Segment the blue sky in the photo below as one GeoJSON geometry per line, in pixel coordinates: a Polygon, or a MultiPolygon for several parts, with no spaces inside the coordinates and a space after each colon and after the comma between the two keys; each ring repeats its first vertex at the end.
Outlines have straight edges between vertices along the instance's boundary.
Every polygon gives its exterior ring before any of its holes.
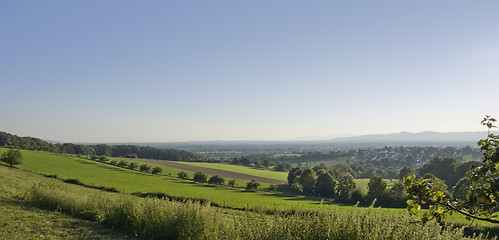
{"type": "Polygon", "coordinates": [[[447,132],[484,130],[478,122],[487,114],[499,117],[499,13],[499,1],[166,1],[110,1],[4,1],[0,3],[0,70],[2,113],[0,119],[0,130],[20,135],[71,142],[134,142],[212,140],[288,140],[308,136],[433,131],[447,132]]]}

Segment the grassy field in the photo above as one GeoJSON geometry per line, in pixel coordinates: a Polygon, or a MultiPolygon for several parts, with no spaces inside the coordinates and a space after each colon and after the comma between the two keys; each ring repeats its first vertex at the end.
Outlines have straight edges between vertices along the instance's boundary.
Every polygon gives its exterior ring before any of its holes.
{"type": "MultiPolygon", "coordinates": [[[[180,196],[194,198],[202,198],[221,205],[239,208],[268,209],[276,208],[285,209],[321,209],[335,208],[342,212],[351,210],[355,207],[334,204],[330,205],[327,201],[321,206],[321,198],[297,196],[278,192],[246,192],[239,189],[234,189],[226,187],[214,187],[202,184],[196,184],[191,181],[182,180],[167,176],[158,176],[120,168],[96,162],[63,155],[45,152],[23,150],[23,164],[19,166],[20,169],[47,174],[54,174],[63,179],[77,179],[86,184],[108,187],[113,187],[124,193],[143,192],[163,192],[172,196],[180,196]]],[[[386,215],[406,215],[406,209],[390,209],[382,208],[386,215]]],[[[448,221],[458,223],[468,223],[460,214],[454,214],[448,221]]],[[[368,179],[362,179],[358,180],[358,186],[367,185],[368,179]]],[[[48,178],[37,175],[37,181],[43,181],[48,178]]],[[[20,177],[19,184],[25,183],[24,179],[20,177]]],[[[478,224],[482,226],[489,226],[492,224],[478,224]]],[[[6,149],[0,149],[1,154],[6,149]]],[[[31,179],[27,184],[32,184],[31,179]]]]}
{"type": "Polygon", "coordinates": [[[103,227],[103,225],[88,221],[76,218],[57,212],[42,210],[34,207],[28,206],[21,200],[22,196],[34,185],[47,180],[47,178],[16,169],[11,169],[0,163],[0,239],[123,239],[124,235],[103,227]]]}
{"type": "Polygon", "coordinates": [[[219,163],[194,162],[182,162],[182,164],[210,168],[224,170],[256,176],[272,179],[287,181],[287,172],[279,172],[263,169],[249,167],[238,165],[225,164],[219,163]]]}
{"type": "MultiPolygon", "coordinates": [[[[443,228],[434,222],[423,225],[419,224],[410,224],[411,219],[406,216],[390,214],[381,209],[362,208],[352,208],[346,212],[337,207],[306,211],[298,209],[270,214],[255,212],[227,210],[194,203],[180,203],[148,198],[144,199],[118,193],[109,193],[62,183],[61,181],[47,178],[43,179],[33,174],[0,166],[0,175],[5,171],[12,173],[1,179],[13,185],[21,178],[28,182],[42,181],[41,183],[26,189],[20,188],[26,195],[19,197],[24,204],[63,213],[106,225],[120,231],[120,233],[93,233],[89,235],[81,234],[76,238],[113,239],[107,236],[119,236],[121,232],[140,239],[398,239],[463,239],[463,230],[459,228],[443,228]]],[[[70,227],[66,235],[56,236],[52,235],[52,239],[68,239],[75,238],[75,230],[80,231],[79,227],[70,227]]],[[[8,235],[18,239],[28,235],[15,231],[8,235]]],[[[6,229],[0,229],[0,234],[4,233],[6,229]]],[[[28,236],[28,238],[41,238],[28,236]]],[[[64,223],[70,222],[64,219],[64,223]]],[[[40,210],[31,209],[35,212],[40,210]]]]}
{"type": "Polygon", "coordinates": [[[181,196],[193,198],[203,198],[216,203],[223,205],[240,208],[250,207],[251,208],[272,208],[276,206],[284,208],[290,208],[297,207],[307,209],[318,209],[321,198],[311,197],[297,196],[276,192],[247,192],[240,189],[234,189],[226,187],[214,187],[204,184],[196,184],[191,181],[183,180],[167,176],[158,176],[120,168],[105,164],[83,159],[45,152],[22,150],[23,158],[23,164],[19,168],[34,172],[57,175],[59,177],[65,179],[77,179],[86,184],[107,187],[113,187],[123,193],[144,192],[163,192],[173,196],[181,196]]]}

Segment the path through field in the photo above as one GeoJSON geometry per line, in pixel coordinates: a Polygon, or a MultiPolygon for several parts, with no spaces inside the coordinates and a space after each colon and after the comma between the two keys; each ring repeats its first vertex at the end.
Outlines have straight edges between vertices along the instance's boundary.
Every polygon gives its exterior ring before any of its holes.
{"type": "Polygon", "coordinates": [[[140,159],[133,159],[138,161],[145,162],[153,164],[162,165],[183,170],[195,172],[200,171],[205,173],[209,175],[218,175],[225,178],[232,178],[245,180],[250,181],[254,179],[255,181],[260,182],[274,184],[287,184],[287,182],[285,181],[266,178],[239,173],[229,171],[210,168],[195,166],[188,165],[177,162],[168,161],[162,160],[140,159]]]}

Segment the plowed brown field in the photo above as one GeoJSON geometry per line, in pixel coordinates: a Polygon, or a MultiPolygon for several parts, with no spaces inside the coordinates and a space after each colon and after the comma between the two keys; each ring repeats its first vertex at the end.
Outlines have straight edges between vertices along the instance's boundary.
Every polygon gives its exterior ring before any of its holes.
{"type": "Polygon", "coordinates": [[[239,173],[223,170],[208,168],[188,165],[177,162],[168,161],[162,160],[140,159],[133,159],[135,160],[148,163],[167,166],[170,167],[184,170],[189,171],[196,172],[198,171],[203,172],[209,175],[218,175],[225,178],[232,178],[245,180],[249,181],[254,180],[258,182],[268,183],[273,184],[287,184],[286,181],[271,179],[255,176],[239,173]]]}

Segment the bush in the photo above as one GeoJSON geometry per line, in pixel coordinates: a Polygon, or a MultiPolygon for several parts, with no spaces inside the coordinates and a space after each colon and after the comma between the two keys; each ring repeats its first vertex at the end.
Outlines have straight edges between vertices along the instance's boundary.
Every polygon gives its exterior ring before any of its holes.
{"type": "Polygon", "coordinates": [[[278,188],[277,185],[275,185],[271,184],[268,188],[269,191],[277,191],[278,188]]]}
{"type": "Polygon", "coordinates": [[[182,179],[188,179],[188,176],[186,172],[182,171],[178,173],[178,177],[182,179]]]}
{"type": "Polygon", "coordinates": [[[206,183],[207,179],[207,175],[205,173],[201,172],[196,172],[194,175],[193,180],[196,182],[202,183],[206,183]]]}
{"type": "Polygon", "coordinates": [[[163,170],[161,167],[156,167],[152,170],[152,174],[161,174],[163,170]]]}
{"type": "Polygon", "coordinates": [[[146,172],[146,173],[150,172],[151,168],[152,167],[146,164],[144,164],[140,166],[139,170],[142,172],[146,172]]]}
{"type": "Polygon", "coordinates": [[[131,162],[128,166],[127,168],[133,170],[135,170],[138,166],[138,164],[134,162],[131,162]]]}
{"type": "Polygon", "coordinates": [[[110,162],[110,164],[115,166],[119,163],[115,160],[113,160],[110,162]]]}
{"type": "Polygon", "coordinates": [[[237,185],[236,181],[237,180],[233,179],[229,181],[228,182],[228,186],[231,187],[236,187],[237,185]]]}
{"type": "Polygon", "coordinates": [[[128,165],[127,162],[126,162],[122,160],[123,161],[121,161],[116,165],[119,167],[126,167],[128,165]]]}
{"type": "Polygon", "coordinates": [[[260,185],[259,183],[254,180],[250,180],[252,181],[248,182],[245,188],[248,191],[257,191],[260,185]]]}
{"type": "Polygon", "coordinates": [[[225,179],[224,178],[217,175],[210,177],[208,181],[209,184],[218,185],[223,185],[225,183],[225,179]]]}

